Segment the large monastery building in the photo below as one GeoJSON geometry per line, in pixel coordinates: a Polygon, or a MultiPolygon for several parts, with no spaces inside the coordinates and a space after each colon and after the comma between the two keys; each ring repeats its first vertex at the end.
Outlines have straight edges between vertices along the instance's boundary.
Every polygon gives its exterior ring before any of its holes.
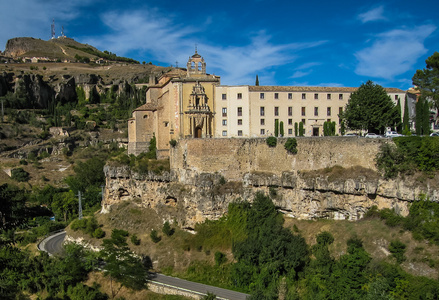
{"type": "MultiPolygon", "coordinates": [[[[154,135],[156,137],[158,158],[169,156],[169,140],[183,138],[197,138],[264,137],[274,134],[275,121],[283,122],[285,136],[295,136],[294,123],[303,123],[305,131],[305,136],[323,136],[323,125],[325,121],[336,122],[336,132],[340,133],[340,120],[338,116],[344,109],[351,95],[358,88],[340,87],[309,87],[287,86],[220,86],[220,77],[206,74],[206,64],[203,58],[197,52],[189,58],[186,71],[174,69],[156,78],[152,76],[146,93],[146,103],[133,111],[132,117],[128,122],[128,130],[129,138],[128,153],[137,155],[148,150],[149,142],[154,135]]],[[[396,105],[398,98],[403,106],[406,91],[394,88],[384,88],[396,105]]]]}

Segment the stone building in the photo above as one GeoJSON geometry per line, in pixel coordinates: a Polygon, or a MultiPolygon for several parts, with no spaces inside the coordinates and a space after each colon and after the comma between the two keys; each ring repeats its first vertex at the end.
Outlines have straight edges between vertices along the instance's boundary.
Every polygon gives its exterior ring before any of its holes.
{"type": "Polygon", "coordinates": [[[152,76],[146,92],[146,103],[133,111],[132,117],[128,122],[128,153],[137,155],[148,150],[149,142],[154,135],[156,139],[158,157],[169,157],[169,141],[183,137],[204,138],[213,136],[215,131],[215,89],[220,83],[220,77],[206,74],[206,64],[204,60],[196,51],[188,60],[186,73],[179,69],[174,69],[157,77],[152,76]]]}
{"type": "MultiPolygon", "coordinates": [[[[274,135],[275,120],[283,122],[284,136],[295,136],[294,127],[295,123],[303,123],[305,131],[305,136],[323,136],[323,124],[327,121],[336,123],[336,133],[340,133],[340,122],[339,115],[344,109],[351,95],[358,88],[346,87],[311,87],[289,86],[217,86],[216,91],[216,98],[222,100],[216,102],[217,121],[215,137],[253,137],[274,135]]],[[[395,104],[399,101],[403,107],[406,92],[395,88],[384,88],[395,104]]]]}
{"type": "MultiPolygon", "coordinates": [[[[284,136],[295,136],[295,123],[303,122],[306,136],[323,136],[323,125],[325,121],[336,122],[336,132],[340,133],[340,121],[338,116],[343,110],[352,94],[358,88],[342,87],[309,87],[287,86],[220,86],[220,77],[206,74],[206,64],[203,58],[196,52],[187,61],[187,70],[174,69],[157,77],[152,76],[146,93],[146,103],[133,111],[132,117],[128,122],[128,130],[129,136],[128,153],[137,155],[148,150],[149,142],[154,135],[156,138],[158,157],[169,157],[169,140],[190,137],[195,138],[264,137],[274,134],[275,121],[283,122],[284,136]]],[[[403,107],[406,93],[400,89],[392,88],[384,88],[396,105],[398,98],[403,107]]]]}

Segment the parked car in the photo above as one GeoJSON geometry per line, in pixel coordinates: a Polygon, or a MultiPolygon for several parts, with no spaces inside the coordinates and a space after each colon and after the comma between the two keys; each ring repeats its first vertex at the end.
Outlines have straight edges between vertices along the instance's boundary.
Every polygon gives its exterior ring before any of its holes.
{"type": "Polygon", "coordinates": [[[374,133],[368,133],[364,136],[367,138],[381,138],[381,136],[374,133]]]}
{"type": "Polygon", "coordinates": [[[348,133],[343,136],[347,137],[357,137],[357,134],[353,133],[348,133]]]}
{"type": "Polygon", "coordinates": [[[434,132],[430,134],[430,136],[439,137],[439,132],[434,132]]]}
{"type": "Polygon", "coordinates": [[[399,134],[395,131],[389,131],[385,133],[385,137],[391,138],[396,137],[400,137],[404,135],[400,134],[399,134]]]}

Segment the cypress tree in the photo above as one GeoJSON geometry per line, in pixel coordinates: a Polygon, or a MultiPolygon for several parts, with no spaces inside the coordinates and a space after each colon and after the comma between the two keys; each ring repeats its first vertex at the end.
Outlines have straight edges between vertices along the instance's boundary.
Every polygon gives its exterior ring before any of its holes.
{"type": "Polygon", "coordinates": [[[423,97],[420,97],[417,102],[415,107],[416,111],[415,124],[416,130],[416,134],[418,135],[422,135],[423,131],[422,127],[423,125],[423,109],[424,107],[423,102],[423,97]]]}
{"type": "Polygon", "coordinates": [[[255,86],[259,86],[259,80],[258,75],[256,75],[256,79],[255,86]]]}
{"type": "Polygon", "coordinates": [[[406,94],[405,99],[404,109],[403,120],[403,129],[404,131],[409,130],[409,116],[408,103],[408,99],[406,94]]]}
{"type": "Polygon", "coordinates": [[[297,137],[298,135],[298,124],[296,121],[294,125],[295,136],[297,137]]]}
{"type": "Polygon", "coordinates": [[[279,133],[279,120],[277,119],[275,119],[274,133],[275,137],[278,137],[279,133]]]}
{"type": "Polygon", "coordinates": [[[303,122],[300,122],[299,125],[299,136],[304,136],[304,131],[303,122]]]}
{"type": "Polygon", "coordinates": [[[284,124],[282,120],[280,123],[280,136],[283,137],[284,135],[284,124]]]}
{"type": "Polygon", "coordinates": [[[422,127],[424,136],[425,135],[429,135],[430,133],[430,110],[429,103],[427,99],[424,99],[423,110],[423,125],[422,127]]]}

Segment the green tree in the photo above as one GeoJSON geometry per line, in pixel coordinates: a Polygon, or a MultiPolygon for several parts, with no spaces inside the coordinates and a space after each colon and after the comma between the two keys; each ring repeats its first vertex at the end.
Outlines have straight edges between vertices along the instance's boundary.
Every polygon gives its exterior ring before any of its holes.
{"type": "Polygon", "coordinates": [[[299,135],[298,128],[298,124],[299,123],[295,122],[294,127],[295,136],[297,137],[299,135]]]}
{"type": "Polygon", "coordinates": [[[416,134],[419,135],[428,135],[430,132],[430,112],[428,100],[425,97],[421,96],[418,100],[415,107],[416,111],[415,124],[416,130],[416,134]]]}
{"type": "Polygon", "coordinates": [[[413,85],[417,87],[418,90],[420,90],[423,97],[431,99],[433,102],[435,107],[439,109],[439,53],[436,52],[425,60],[426,68],[422,70],[417,70],[412,79],[413,85]]]}
{"type": "Polygon", "coordinates": [[[126,237],[123,231],[114,229],[111,235],[111,239],[103,239],[103,249],[101,252],[101,256],[105,262],[104,271],[104,275],[110,277],[110,282],[113,300],[122,286],[136,290],[140,290],[146,286],[146,281],[148,278],[148,271],[145,265],[140,258],[139,258],[130,251],[126,241],[126,237]],[[115,289],[113,286],[113,279],[120,283],[119,289],[115,289]]]}
{"type": "Polygon", "coordinates": [[[275,137],[278,137],[279,135],[279,120],[277,119],[275,119],[274,129],[274,133],[275,137]]]}
{"type": "Polygon", "coordinates": [[[257,74],[256,77],[255,86],[259,86],[259,79],[257,74]]]}
{"type": "Polygon", "coordinates": [[[365,130],[368,132],[383,133],[386,127],[394,125],[394,122],[397,117],[395,106],[383,87],[369,80],[358,88],[358,90],[351,94],[350,98],[342,115],[347,127],[356,130],[365,130]]]}
{"type": "Polygon", "coordinates": [[[299,136],[304,136],[305,133],[304,126],[303,122],[300,122],[299,125],[299,136]]]}
{"type": "Polygon", "coordinates": [[[280,123],[280,129],[279,133],[280,131],[280,136],[283,137],[284,135],[284,123],[282,120],[280,123]]]}
{"type": "Polygon", "coordinates": [[[408,99],[407,94],[405,97],[404,109],[403,120],[403,133],[408,136],[410,131],[409,116],[408,99]]]}

